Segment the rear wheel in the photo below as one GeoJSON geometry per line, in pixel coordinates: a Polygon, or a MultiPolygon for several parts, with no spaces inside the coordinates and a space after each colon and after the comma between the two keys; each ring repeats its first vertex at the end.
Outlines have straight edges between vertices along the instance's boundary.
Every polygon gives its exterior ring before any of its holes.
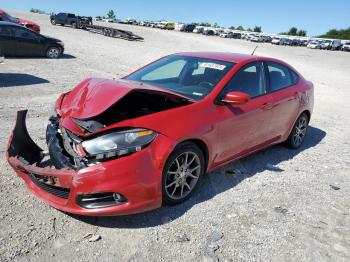
{"type": "Polygon", "coordinates": [[[173,153],[169,157],[163,171],[162,185],[163,201],[166,204],[172,205],[181,203],[188,199],[193,193],[205,171],[205,161],[203,153],[194,143],[184,143],[176,148],[173,153]]]}
{"type": "Polygon", "coordinates": [[[72,27],[73,29],[77,29],[77,24],[76,23],[72,23],[72,27]]]}
{"type": "Polygon", "coordinates": [[[57,59],[61,54],[61,49],[57,47],[49,47],[46,53],[47,58],[53,59],[57,59]]]}
{"type": "Polygon", "coordinates": [[[299,148],[302,144],[305,138],[308,126],[309,119],[306,113],[302,113],[297,120],[289,136],[287,142],[286,140],[286,145],[290,148],[295,149],[299,148]]]}

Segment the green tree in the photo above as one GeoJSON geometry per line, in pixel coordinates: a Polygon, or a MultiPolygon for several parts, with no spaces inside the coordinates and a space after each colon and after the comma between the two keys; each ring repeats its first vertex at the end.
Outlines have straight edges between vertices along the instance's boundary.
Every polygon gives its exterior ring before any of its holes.
{"type": "Polygon", "coordinates": [[[229,29],[234,30],[235,30],[235,27],[234,26],[230,26],[229,29]]]}
{"type": "Polygon", "coordinates": [[[211,27],[211,24],[207,22],[202,22],[199,24],[200,26],[211,27]]]}
{"type": "Polygon", "coordinates": [[[220,28],[220,25],[219,27],[218,23],[215,22],[213,25],[214,28],[220,28]]]}
{"type": "Polygon", "coordinates": [[[297,35],[298,29],[295,27],[294,27],[290,28],[290,30],[288,31],[288,35],[296,36],[297,35]]]}
{"type": "Polygon", "coordinates": [[[115,19],[116,17],[116,16],[113,10],[109,10],[107,14],[107,18],[110,19],[115,19]]]}
{"type": "Polygon", "coordinates": [[[247,31],[251,32],[254,31],[250,28],[248,28],[247,31]]]}
{"type": "Polygon", "coordinates": [[[242,30],[244,30],[243,26],[239,26],[235,29],[238,30],[244,31],[242,30]]]}
{"type": "Polygon", "coordinates": [[[299,36],[305,37],[307,35],[307,31],[302,29],[300,29],[297,33],[298,37],[299,36]]]}
{"type": "Polygon", "coordinates": [[[255,26],[253,30],[254,32],[258,32],[261,33],[262,31],[261,26],[255,26]]]}
{"type": "Polygon", "coordinates": [[[330,38],[339,39],[350,40],[350,27],[349,27],[345,29],[338,29],[340,30],[334,29],[329,30],[326,34],[320,36],[318,37],[325,38],[330,38]]]}

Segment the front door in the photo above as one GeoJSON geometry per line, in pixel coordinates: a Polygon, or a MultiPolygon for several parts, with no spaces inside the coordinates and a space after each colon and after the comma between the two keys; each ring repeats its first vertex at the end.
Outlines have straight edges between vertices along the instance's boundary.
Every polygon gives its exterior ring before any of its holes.
{"type": "Polygon", "coordinates": [[[1,51],[4,56],[11,56],[15,55],[15,50],[16,40],[15,40],[13,35],[12,34],[11,27],[9,26],[2,26],[4,25],[0,26],[0,47],[1,51]]]}
{"type": "Polygon", "coordinates": [[[272,114],[271,108],[272,99],[270,95],[266,93],[266,81],[264,71],[264,67],[262,62],[254,62],[245,66],[234,75],[221,94],[223,97],[226,93],[234,91],[247,93],[252,98],[248,103],[241,105],[234,106],[228,105],[217,105],[216,112],[217,117],[218,135],[217,152],[215,162],[216,166],[220,164],[255,150],[271,139],[270,130],[270,125],[272,114]]]}
{"type": "Polygon", "coordinates": [[[13,27],[15,36],[16,38],[16,55],[21,56],[39,56],[45,54],[44,45],[42,44],[40,35],[37,34],[28,29],[19,27],[13,27]]]}

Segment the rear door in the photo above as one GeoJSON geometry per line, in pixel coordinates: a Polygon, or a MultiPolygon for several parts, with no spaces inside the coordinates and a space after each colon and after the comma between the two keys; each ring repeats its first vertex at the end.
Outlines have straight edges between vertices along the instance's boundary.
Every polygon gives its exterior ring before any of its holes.
{"type": "Polygon", "coordinates": [[[40,56],[45,54],[45,46],[42,42],[42,37],[39,35],[26,28],[18,27],[13,27],[13,31],[16,39],[16,46],[15,44],[16,51],[16,55],[21,56],[40,56]]]}
{"type": "Polygon", "coordinates": [[[247,104],[233,106],[229,105],[217,105],[216,112],[217,123],[219,130],[219,136],[217,144],[217,152],[216,163],[217,165],[257,149],[265,144],[269,144],[269,140],[271,139],[270,124],[272,116],[271,105],[272,99],[270,95],[266,93],[266,80],[264,70],[263,62],[254,62],[245,66],[236,73],[220,94],[219,99],[223,97],[229,92],[233,91],[246,93],[252,98],[247,104]]]}
{"type": "Polygon", "coordinates": [[[2,53],[6,56],[11,56],[15,55],[15,49],[16,41],[12,33],[11,26],[0,25],[0,47],[2,51],[2,53]]]}
{"type": "Polygon", "coordinates": [[[289,131],[295,120],[299,111],[300,102],[299,96],[298,79],[298,75],[294,71],[283,65],[275,62],[269,61],[265,62],[268,81],[268,92],[271,94],[273,106],[273,115],[271,123],[271,131],[274,137],[280,137],[285,135],[289,131]]]}

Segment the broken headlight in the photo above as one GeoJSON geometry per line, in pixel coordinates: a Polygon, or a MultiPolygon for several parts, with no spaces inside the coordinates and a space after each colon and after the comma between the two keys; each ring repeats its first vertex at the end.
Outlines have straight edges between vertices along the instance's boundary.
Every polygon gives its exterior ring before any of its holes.
{"type": "Polygon", "coordinates": [[[82,142],[82,146],[86,152],[90,155],[95,155],[99,158],[118,156],[123,155],[134,152],[139,151],[145,146],[153,141],[156,137],[157,133],[153,131],[144,129],[133,129],[129,130],[105,134],[93,139],[82,142]]]}

